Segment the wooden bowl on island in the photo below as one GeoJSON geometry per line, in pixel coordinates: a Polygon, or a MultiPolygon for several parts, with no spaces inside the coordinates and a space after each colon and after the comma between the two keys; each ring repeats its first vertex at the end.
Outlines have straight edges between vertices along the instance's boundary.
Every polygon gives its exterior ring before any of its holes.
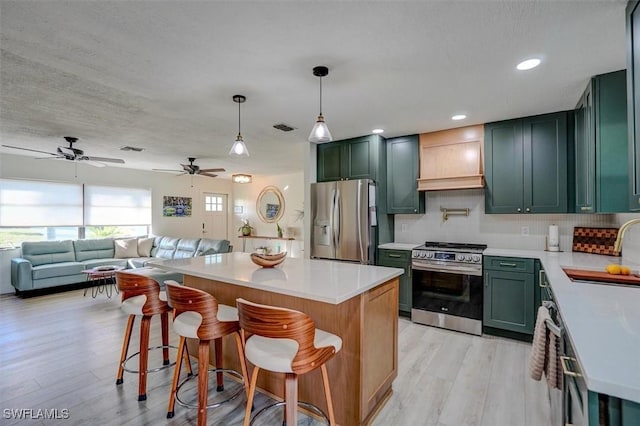
{"type": "Polygon", "coordinates": [[[255,264],[264,268],[271,268],[281,263],[285,260],[287,253],[286,251],[280,253],[271,255],[265,254],[251,253],[250,256],[251,259],[255,264]]]}

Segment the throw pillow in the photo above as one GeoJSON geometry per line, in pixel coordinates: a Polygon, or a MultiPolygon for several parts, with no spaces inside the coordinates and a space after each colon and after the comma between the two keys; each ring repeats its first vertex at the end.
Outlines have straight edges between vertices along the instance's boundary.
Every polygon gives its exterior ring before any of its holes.
{"type": "Polygon", "coordinates": [[[138,257],[138,248],[137,239],[121,239],[114,241],[115,245],[115,258],[123,259],[126,258],[134,258],[138,257]]]}
{"type": "Polygon", "coordinates": [[[138,238],[137,245],[138,255],[141,257],[150,257],[151,255],[151,251],[153,246],[154,238],[138,238]]]}

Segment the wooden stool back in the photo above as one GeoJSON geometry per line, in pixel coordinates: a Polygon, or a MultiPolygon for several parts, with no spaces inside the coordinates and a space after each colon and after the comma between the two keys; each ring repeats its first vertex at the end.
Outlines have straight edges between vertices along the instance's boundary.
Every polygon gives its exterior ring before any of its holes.
{"type": "Polygon", "coordinates": [[[218,301],[214,296],[201,290],[165,282],[169,305],[175,310],[175,317],[178,317],[181,313],[189,311],[198,312],[202,317],[202,322],[198,330],[197,334],[200,340],[212,340],[220,338],[235,332],[239,330],[239,325],[237,321],[232,322],[228,321],[222,322],[218,320],[218,301]]]}
{"type": "Polygon", "coordinates": [[[303,374],[319,367],[335,355],[335,347],[316,348],[314,344],[315,334],[315,323],[307,314],[290,309],[257,304],[240,298],[236,300],[241,331],[244,341],[252,334],[270,338],[295,340],[298,344],[298,350],[292,362],[292,371],[297,374],[303,374]]]}
{"type": "Polygon", "coordinates": [[[129,298],[142,295],[146,296],[146,301],[142,308],[143,315],[150,316],[171,311],[166,301],[160,299],[160,286],[158,282],[149,277],[125,271],[118,271],[116,274],[116,282],[121,295],[121,299],[123,302],[129,298]]]}

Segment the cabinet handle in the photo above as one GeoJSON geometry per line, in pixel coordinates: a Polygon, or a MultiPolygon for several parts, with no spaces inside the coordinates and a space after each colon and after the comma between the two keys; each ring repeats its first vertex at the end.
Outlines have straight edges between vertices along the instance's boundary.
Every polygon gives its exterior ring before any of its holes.
{"type": "Polygon", "coordinates": [[[590,206],[583,206],[582,208],[581,206],[581,211],[591,211],[592,209],[592,207],[590,206]]]}
{"type": "Polygon", "coordinates": [[[545,275],[545,271],[541,269],[539,272],[539,287],[544,288],[550,287],[546,284],[545,275]]]}
{"type": "Polygon", "coordinates": [[[489,285],[489,273],[486,273],[485,276],[485,287],[488,287],[489,285]]]}
{"type": "Polygon", "coordinates": [[[388,257],[393,258],[400,258],[401,256],[397,254],[388,254],[388,257]]]}
{"type": "Polygon", "coordinates": [[[583,375],[577,372],[571,371],[567,363],[569,360],[576,361],[576,359],[571,357],[564,356],[560,356],[561,363],[564,376],[565,375],[575,377],[580,377],[583,375]]]}
{"type": "Polygon", "coordinates": [[[526,212],[531,212],[531,209],[530,208],[526,208],[526,212]]]}
{"type": "Polygon", "coordinates": [[[512,263],[500,262],[499,264],[500,266],[515,267],[518,265],[514,263],[512,263]]]}
{"type": "Polygon", "coordinates": [[[517,212],[522,212],[522,209],[521,208],[517,208],[517,212]]]}

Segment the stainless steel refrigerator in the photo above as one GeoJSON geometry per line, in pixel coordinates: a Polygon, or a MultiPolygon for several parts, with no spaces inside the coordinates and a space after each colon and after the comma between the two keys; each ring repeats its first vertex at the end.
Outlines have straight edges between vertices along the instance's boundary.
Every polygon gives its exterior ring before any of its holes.
{"type": "Polygon", "coordinates": [[[374,264],[376,215],[375,186],[372,180],[366,179],[316,183],[311,184],[311,258],[317,258],[341,260],[370,264],[374,264]]]}

